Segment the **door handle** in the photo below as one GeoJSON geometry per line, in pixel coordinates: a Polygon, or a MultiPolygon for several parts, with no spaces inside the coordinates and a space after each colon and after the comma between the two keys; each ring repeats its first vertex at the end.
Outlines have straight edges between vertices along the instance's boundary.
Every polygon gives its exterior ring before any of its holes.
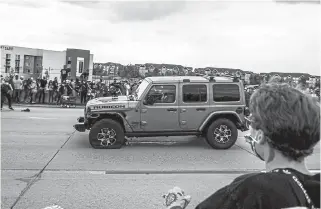
{"type": "Polygon", "coordinates": [[[205,111],[207,109],[205,108],[196,108],[197,111],[205,111]]]}
{"type": "Polygon", "coordinates": [[[172,112],[176,112],[178,110],[175,108],[168,108],[167,111],[172,112]]]}

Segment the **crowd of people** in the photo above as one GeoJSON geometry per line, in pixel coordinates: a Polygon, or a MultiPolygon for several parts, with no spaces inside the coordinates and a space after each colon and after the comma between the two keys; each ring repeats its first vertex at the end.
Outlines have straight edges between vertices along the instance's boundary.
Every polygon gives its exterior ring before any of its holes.
{"type": "Polygon", "coordinates": [[[105,82],[101,79],[98,81],[89,81],[86,79],[66,80],[60,83],[58,81],[57,76],[53,80],[49,80],[45,77],[36,79],[30,78],[26,79],[22,76],[14,75],[15,76],[1,77],[1,109],[5,101],[9,104],[9,109],[13,110],[12,103],[23,103],[36,104],[34,103],[42,104],[46,103],[60,105],[64,97],[71,97],[76,99],[79,98],[81,104],[86,104],[87,101],[94,98],[101,97],[124,95],[128,95],[137,88],[140,82],[138,81],[131,82],[127,80],[120,81],[115,79],[109,83],[105,82]]]}
{"type": "MultiPolygon", "coordinates": [[[[320,87],[318,84],[314,86],[310,86],[305,82],[294,83],[294,82],[289,83],[282,81],[281,77],[277,76],[275,76],[270,78],[269,83],[271,82],[280,83],[278,84],[285,83],[286,83],[290,85],[290,86],[299,90],[306,94],[313,95],[311,96],[319,101],[320,101],[320,87]]],[[[246,105],[249,106],[250,98],[251,96],[262,84],[258,85],[253,85],[245,86],[245,93],[246,105]]]]}
{"type": "MultiPolygon", "coordinates": [[[[13,110],[12,103],[26,103],[33,104],[37,103],[42,104],[46,103],[51,104],[61,105],[65,97],[73,98],[76,105],[76,100],[80,100],[80,104],[84,104],[91,99],[101,97],[124,95],[129,95],[137,88],[140,82],[137,80],[117,80],[115,79],[109,83],[101,79],[98,81],[89,81],[85,78],[73,80],[73,79],[63,81],[60,84],[56,76],[53,80],[49,80],[45,77],[36,79],[32,78],[25,79],[24,76],[12,75],[5,78],[1,77],[1,90],[2,94],[1,99],[1,109],[5,101],[9,104],[9,109],[13,110]]],[[[314,95],[320,99],[320,86],[308,87],[307,84],[303,83],[296,84],[292,83],[293,87],[299,88],[306,93],[314,95]]],[[[245,97],[248,105],[250,97],[254,91],[259,85],[251,86],[245,86],[245,97]]],[[[278,79],[278,82],[282,82],[280,78],[272,78],[274,79],[278,79]]]]}

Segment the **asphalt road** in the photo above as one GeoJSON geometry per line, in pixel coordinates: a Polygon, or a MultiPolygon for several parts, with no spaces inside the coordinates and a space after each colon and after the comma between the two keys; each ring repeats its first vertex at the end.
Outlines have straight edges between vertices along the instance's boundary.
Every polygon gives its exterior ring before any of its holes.
{"type": "MultiPolygon", "coordinates": [[[[161,195],[174,186],[179,186],[192,196],[192,201],[188,208],[193,208],[202,200],[221,187],[232,181],[235,177],[243,173],[265,169],[264,165],[252,154],[241,133],[236,145],[228,150],[212,150],[201,138],[189,137],[146,138],[132,140],[129,145],[119,150],[95,150],[90,147],[88,140],[88,133],[76,133],[72,126],[75,122],[77,117],[83,114],[83,109],[37,108],[30,108],[32,112],[21,112],[22,107],[18,107],[15,111],[3,110],[1,117],[1,165],[1,208],[5,209],[9,208],[22,209],[39,209],[52,204],[57,204],[66,209],[77,208],[81,209],[94,208],[122,209],[127,208],[136,209],[147,208],[164,209],[161,195]]],[[[308,159],[308,168],[320,170],[320,147],[315,150],[315,154],[308,159]]]]}

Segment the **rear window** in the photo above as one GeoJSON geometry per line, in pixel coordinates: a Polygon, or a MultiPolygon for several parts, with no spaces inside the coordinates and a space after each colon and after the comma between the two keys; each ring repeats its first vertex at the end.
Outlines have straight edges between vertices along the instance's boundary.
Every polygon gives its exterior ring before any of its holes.
{"type": "Polygon", "coordinates": [[[236,101],[240,101],[240,93],[239,86],[235,84],[214,84],[213,87],[213,100],[216,102],[227,102],[236,101]]]}

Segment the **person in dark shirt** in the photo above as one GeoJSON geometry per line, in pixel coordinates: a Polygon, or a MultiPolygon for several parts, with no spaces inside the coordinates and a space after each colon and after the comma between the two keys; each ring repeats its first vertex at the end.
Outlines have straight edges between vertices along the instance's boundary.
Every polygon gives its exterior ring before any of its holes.
{"type": "MultiPolygon", "coordinates": [[[[250,110],[251,114],[248,120],[250,123],[250,134],[245,137],[251,145],[253,151],[257,157],[265,163],[266,171],[263,173],[256,173],[246,174],[238,177],[231,183],[215,192],[197,206],[196,209],[276,209],[296,207],[315,208],[320,208],[320,173],[314,174],[310,173],[306,165],[306,158],[313,153],[314,147],[320,142],[320,108],[310,95],[305,94],[287,84],[273,82],[268,84],[264,84],[252,94],[250,101],[250,110]]],[[[166,208],[185,208],[187,204],[181,204],[175,201],[166,208]]],[[[183,203],[187,201],[183,199],[183,203]]]]}
{"type": "Polygon", "coordinates": [[[25,103],[28,96],[29,94],[30,96],[30,88],[29,88],[31,81],[29,77],[28,79],[24,79],[23,82],[23,86],[24,98],[23,100],[25,103]]]}
{"type": "Polygon", "coordinates": [[[65,84],[60,84],[58,91],[57,99],[58,97],[57,101],[57,105],[60,104],[61,101],[61,97],[64,95],[65,91],[65,84]]]}
{"type": "Polygon", "coordinates": [[[87,83],[84,81],[83,81],[80,87],[80,94],[81,100],[81,104],[86,103],[87,99],[86,96],[87,98],[87,94],[88,88],[87,83]]]}
{"type": "Polygon", "coordinates": [[[61,71],[61,81],[62,83],[66,81],[68,76],[68,72],[71,70],[68,69],[61,69],[60,73],[61,71]]]}
{"type": "Polygon", "coordinates": [[[45,89],[47,84],[47,80],[46,77],[43,77],[43,79],[40,79],[39,94],[39,100],[38,102],[40,103],[42,97],[42,102],[44,105],[45,99],[45,89]]]}
{"type": "Polygon", "coordinates": [[[65,84],[66,89],[67,93],[66,91],[67,95],[68,96],[72,96],[72,88],[73,90],[71,83],[71,81],[67,80],[66,85],[65,84]]]}
{"type": "Polygon", "coordinates": [[[8,77],[4,79],[2,77],[1,80],[1,109],[2,111],[4,101],[5,101],[6,98],[8,102],[8,106],[10,110],[15,110],[12,108],[12,104],[11,97],[10,93],[13,89],[10,83],[9,84],[9,79],[8,77]]]}
{"type": "Polygon", "coordinates": [[[58,95],[59,94],[58,91],[58,81],[57,77],[55,77],[53,83],[53,87],[54,101],[57,101],[58,95]]]}

